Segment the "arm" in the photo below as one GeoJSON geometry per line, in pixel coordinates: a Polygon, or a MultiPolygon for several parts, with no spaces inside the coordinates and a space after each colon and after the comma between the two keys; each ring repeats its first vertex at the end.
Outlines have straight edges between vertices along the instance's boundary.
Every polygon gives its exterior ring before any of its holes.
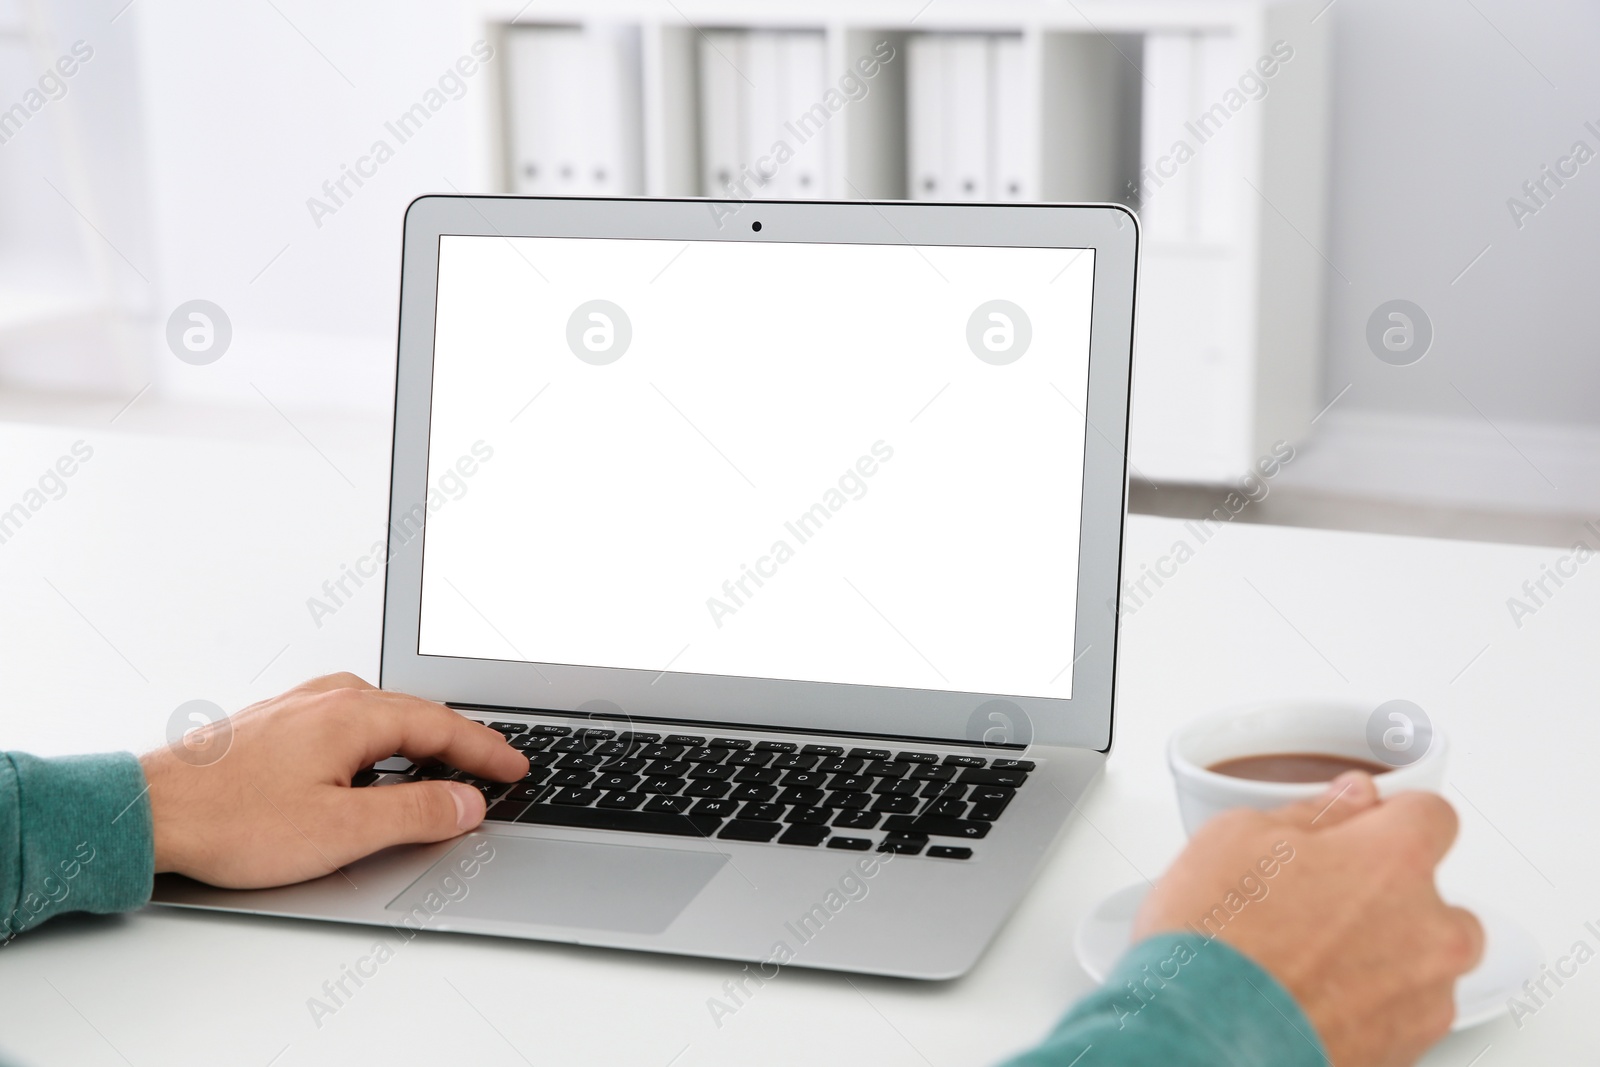
{"type": "Polygon", "coordinates": [[[1336,1064],[1340,1067],[1400,1067],[1411,1063],[1451,1028],[1455,980],[1475,966],[1484,946],[1481,928],[1472,914],[1443,903],[1434,886],[1434,870],[1454,841],[1458,822],[1448,804],[1433,794],[1403,793],[1380,803],[1372,778],[1358,773],[1341,776],[1318,798],[1267,813],[1237,810],[1207,823],[1146,898],[1133,926],[1137,943],[1104,985],[1076,1006],[1043,1045],[1012,1062],[1014,1067],[1069,1067],[1093,1045],[1082,1066],[1262,1067],[1336,1064]]]}

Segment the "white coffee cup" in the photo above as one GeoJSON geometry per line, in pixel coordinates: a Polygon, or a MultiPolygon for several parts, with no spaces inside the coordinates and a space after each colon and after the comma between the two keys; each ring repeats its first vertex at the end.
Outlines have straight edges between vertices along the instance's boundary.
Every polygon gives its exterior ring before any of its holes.
{"type": "Polygon", "coordinates": [[[1169,744],[1168,759],[1175,781],[1181,817],[1187,834],[1193,835],[1201,825],[1222,811],[1239,807],[1266,810],[1323,794],[1327,783],[1291,783],[1251,780],[1218,773],[1207,768],[1222,761],[1249,756],[1290,753],[1330,754],[1390,767],[1374,777],[1380,797],[1407,790],[1442,791],[1447,742],[1419,707],[1406,701],[1343,702],[1286,700],[1240,707],[1203,715],[1176,731],[1169,744]]]}

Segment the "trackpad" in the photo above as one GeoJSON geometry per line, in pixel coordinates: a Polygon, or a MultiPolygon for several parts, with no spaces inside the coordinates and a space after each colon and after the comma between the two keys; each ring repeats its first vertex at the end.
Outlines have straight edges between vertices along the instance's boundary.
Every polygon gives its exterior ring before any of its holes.
{"type": "Polygon", "coordinates": [[[420,926],[454,917],[650,934],[662,933],[728,860],[720,853],[483,835],[475,835],[462,841],[388,905],[388,910],[412,913],[420,926]]]}

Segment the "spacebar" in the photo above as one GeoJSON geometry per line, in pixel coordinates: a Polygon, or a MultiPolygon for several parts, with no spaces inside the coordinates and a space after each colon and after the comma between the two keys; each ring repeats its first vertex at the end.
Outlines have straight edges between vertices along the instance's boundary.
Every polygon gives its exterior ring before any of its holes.
{"type": "Polygon", "coordinates": [[[711,837],[724,820],[715,816],[613,810],[549,804],[532,804],[518,817],[517,822],[591,829],[613,830],[696,837],[711,837]]]}

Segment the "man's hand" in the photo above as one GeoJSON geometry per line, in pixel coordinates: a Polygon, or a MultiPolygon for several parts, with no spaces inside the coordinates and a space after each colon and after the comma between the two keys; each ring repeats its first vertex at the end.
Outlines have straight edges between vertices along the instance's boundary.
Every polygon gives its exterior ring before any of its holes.
{"type": "Polygon", "coordinates": [[[1335,1067],[1395,1067],[1409,1065],[1447,1032],[1454,1018],[1454,981],[1478,963],[1483,947],[1482,927],[1470,912],[1443,904],[1434,886],[1434,870],[1457,836],[1454,810],[1439,796],[1411,791],[1380,802],[1372,778],[1355,771],[1337,778],[1322,797],[1266,813],[1242,810],[1225,813],[1204,826],[1147,898],[1135,922],[1135,939],[1188,926],[1218,937],[1259,964],[1285,986],[1315,1025],[1335,1067]],[[1231,893],[1234,906],[1247,902],[1234,913],[1225,903],[1231,893]]]}
{"type": "MultiPolygon", "coordinates": [[[[173,871],[226,888],[256,888],[290,883],[326,874],[351,861],[393,844],[445,840],[477,826],[486,812],[483,795],[466,783],[431,781],[363,789],[349,787],[354,773],[398,752],[415,761],[433,758],[483,777],[512,782],[528,773],[528,761],[496,732],[435,703],[377,689],[351,673],[322,677],[231,716],[231,746],[218,761],[196,767],[165,747],[140,758],[149,788],[154,834],[156,872],[173,871]]],[[[207,731],[223,733],[215,723],[207,731]]]]}

